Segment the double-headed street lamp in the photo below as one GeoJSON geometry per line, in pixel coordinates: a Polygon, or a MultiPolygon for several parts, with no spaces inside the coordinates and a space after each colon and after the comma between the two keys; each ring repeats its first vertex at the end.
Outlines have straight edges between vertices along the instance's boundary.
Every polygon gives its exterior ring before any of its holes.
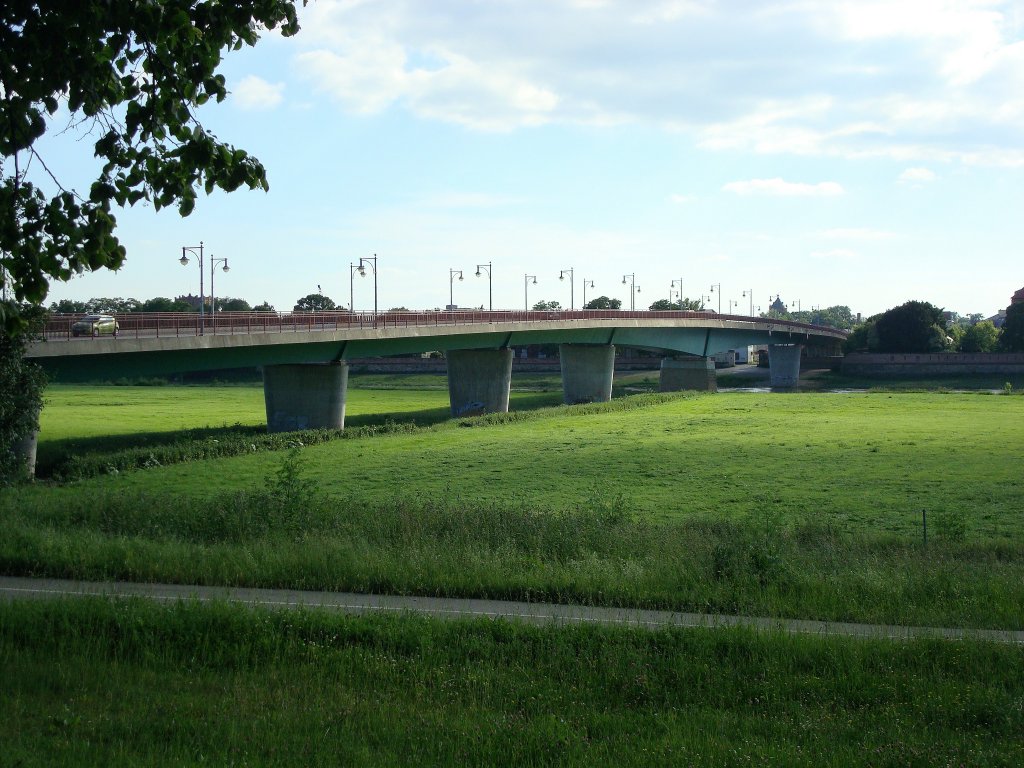
{"type": "Polygon", "coordinates": [[[569,275],[571,292],[570,295],[570,311],[574,310],[574,271],[573,267],[568,269],[562,270],[561,269],[559,279],[564,281],[566,273],[569,275]]]}
{"type": "Polygon", "coordinates": [[[537,285],[537,277],[533,275],[524,274],[524,311],[529,311],[528,292],[528,288],[532,279],[532,284],[537,285]]]}
{"type": "Polygon", "coordinates": [[[586,291],[588,287],[593,288],[594,286],[594,281],[585,279],[583,281],[583,292],[582,309],[587,309],[586,291]]]}
{"type": "Polygon", "coordinates": [[[366,265],[369,264],[373,272],[374,286],[374,316],[378,311],[378,293],[377,270],[377,255],[375,254],[371,257],[360,257],[357,269],[361,277],[366,277],[366,265]]]}
{"type": "Polygon", "coordinates": [[[631,273],[623,275],[622,284],[625,285],[628,277],[630,284],[630,307],[631,311],[635,311],[635,295],[640,292],[640,287],[635,285],[635,273],[631,273]]]}
{"type": "Polygon", "coordinates": [[[210,261],[210,288],[211,312],[214,322],[216,322],[216,310],[214,286],[214,280],[215,268],[217,264],[222,264],[222,271],[226,273],[230,271],[227,257],[221,258],[214,258],[211,252],[210,261]]]}
{"type": "Polygon", "coordinates": [[[717,287],[718,299],[718,314],[721,314],[721,284],[720,283],[716,284],[712,284],[710,288],[710,293],[715,293],[717,287]]]}
{"type": "Polygon", "coordinates": [[[476,271],[475,276],[480,278],[482,269],[486,270],[488,278],[489,288],[489,311],[493,311],[493,295],[492,272],[492,263],[490,262],[486,264],[478,264],[476,267],[476,271]]]}
{"type": "Polygon", "coordinates": [[[670,286],[670,305],[671,303],[671,289],[678,285],[680,307],[679,307],[681,311],[683,309],[682,304],[682,292],[683,280],[681,277],[677,280],[672,280],[670,286]]]}
{"type": "Polygon", "coordinates": [[[463,271],[450,268],[450,297],[449,308],[454,308],[453,283],[457,274],[459,282],[464,280],[463,271]]]}
{"type": "Polygon", "coordinates": [[[182,247],[182,255],[179,261],[182,266],[186,266],[190,263],[187,253],[192,253],[198,260],[200,276],[200,295],[199,318],[199,335],[204,335],[205,325],[205,301],[203,277],[204,277],[203,256],[203,241],[197,246],[188,246],[182,247]]]}

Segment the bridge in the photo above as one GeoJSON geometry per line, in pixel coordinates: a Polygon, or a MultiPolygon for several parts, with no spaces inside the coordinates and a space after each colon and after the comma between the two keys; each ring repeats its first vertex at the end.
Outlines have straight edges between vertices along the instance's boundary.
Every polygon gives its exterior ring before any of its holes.
{"type": "Polygon", "coordinates": [[[610,400],[616,345],[661,353],[661,390],[716,389],[713,354],[750,345],[768,345],[772,387],[793,387],[798,381],[802,347],[811,346],[832,351],[846,338],[846,331],[789,321],[705,312],[582,310],[578,311],[488,311],[352,313],[348,312],[283,313],[220,313],[201,322],[196,314],[149,313],[117,315],[121,330],[117,337],[74,338],[71,333],[72,316],[50,319],[41,340],[29,346],[28,355],[60,382],[163,375],[181,372],[247,367],[262,367],[268,427],[271,432],[310,428],[343,428],[349,359],[444,351],[447,361],[450,402],[453,415],[508,411],[513,347],[558,343],[565,403],[598,402],[610,400]]]}

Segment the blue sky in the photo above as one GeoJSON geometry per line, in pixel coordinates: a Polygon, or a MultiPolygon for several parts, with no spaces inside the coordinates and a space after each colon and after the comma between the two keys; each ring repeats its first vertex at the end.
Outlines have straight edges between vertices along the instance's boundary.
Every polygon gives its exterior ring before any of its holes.
{"type": "MultiPolygon", "coordinates": [[[[588,279],[587,299],[602,294],[630,301],[623,274],[635,274],[638,307],[669,296],[671,281],[682,279],[684,295],[698,298],[720,283],[721,311],[747,312],[777,295],[804,308],[842,304],[867,315],[916,298],[963,313],[994,314],[1024,282],[1024,6],[1019,2],[830,1],[744,2],[689,0],[313,0],[300,14],[303,31],[289,40],[270,33],[253,49],[227,55],[223,70],[232,96],[203,109],[200,119],[222,139],[253,152],[267,165],[272,191],[203,196],[191,217],[140,206],[117,215],[129,260],[118,273],[87,274],[51,289],[50,300],[99,296],[148,297],[199,292],[198,267],[178,264],[182,246],[203,242],[207,253],[230,259],[231,272],[216,274],[216,293],[272,303],[282,311],[319,286],[339,304],[349,304],[350,263],[378,254],[380,307],[440,308],[449,302],[449,269],[463,269],[466,280],[453,284],[458,306],[487,305],[488,279],[473,276],[477,264],[493,263],[494,308],[524,307],[524,275],[537,275],[528,298],[571,302],[568,281],[558,281],[560,270],[574,269],[576,307],[588,279]]],[[[43,143],[44,159],[59,176],[85,188],[93,170],[89,139],[70,130],[43,143]]],[[[355,277],[355,309],[373,308],[372,279],[355,277]]]]}

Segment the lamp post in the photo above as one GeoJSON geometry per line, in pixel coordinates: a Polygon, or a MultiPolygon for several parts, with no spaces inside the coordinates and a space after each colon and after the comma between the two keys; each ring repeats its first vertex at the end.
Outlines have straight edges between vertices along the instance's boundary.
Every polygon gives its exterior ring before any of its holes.
{"type": "Polygon", "coordinates": [[[524,311],[529,311],[528,292],[528,287],[531,280],[534,285],[537,284],[537,277],[533,275],[524,274],[524,311]]]}
{"type": "Polygon", "coordinates": [[[587,302],[586,299],[586,293],[587,287],[594,288],[594,281],[590,280],[584,279],[582,283],[583,287],[583,294],[582,305],[581,309],[586,309],[587,302]]]}
{"type": "Polygon", "coordinates": [[[485,269],[487,273],[489,286],[489,311],[493,311],[493,294],[492,271],[492,263],[490,262],[486,264],[478,264],[476,267],[475,277],[481,277],[481,269],[485,269]]]}
{"type": "Polygon", "coordinates": [[[216,311],[214,285],[214,278],[215,268],[217,264],[222,264],[222,271],[226,273],[230,270],[227,257],[221,258],[215,258],[211,252],[210,259],[210,288],[211,310],[211,314],[214,324],[216,323],[216,311]]]}
{"type": "Polygon", "coordinates": [[[360,257],[358,267],[358,271],[361,277],[366,277],[366,264],[370,265],[373,272],[374,286],[374,316],[378,311],[378,293],[377,270],[377,254],[371,257],[360,257]]]}
{"type": "Polygon", "coordinates": [[[716,284],[712,284],[710,288],[710,293],[715,293],[717,287],[718,299],[718,314],[721,314],[721,284],[720,283],[716,284]]]}
{"type": "Polygon", "coordinates": [[[570,293],[570,311],[574,310],[574,271],[573,267],[568,269],[562,270],[561,269],[559,279],[564,281],[566,273],[569,275],[571,292],[570,293]]]}
{"type": "Polygon", "coordinates": [[[671,289],[678,285],[679,300],[680,304],[679,309],[681,310],[683,309],[682,302],[682,290],[683,280],[681,277],[677,280],[672,280],[670,287],[670,296],[669,300],[671,305],[671,289]]]}
{"type": "Polygon", "coordinates": [[[356,264],[350,262],[350,313],[354,313],[354,275],[358,268],[356,264]]]}
{"type": "Polygon", "coordinates": [[[450,268],[450,298],[449,307],[454,307],[453,284],[456,274],[461,282],[463,279],[463,270],[457,270],[450,268]]]}
{"type": "Polygon", "coordinates": [[[738,307],[739,301],[730,299],[729,301],[728,299],[729,307],[729,314],[733,314],[732,313],[734,307],[738,307]]]}
{"type": "Polygon", "coordinates": [[[801,303],[800,299],[795,299],[792,303],[796,304],[797,309],[797,313],[801,311],[801,303]]]}
{"type": "Polygon", "coordinates": [[[754,316],[753,293],[753,289],[749,288],[742,293],[743,297],[749,297],[750,307],[750,316],[754,316]]]}
{"type": "Polygon", "coordinates": [[[189,263],[187,253],[192,253],[198,260],[200,276],[200,295],[199,318],[199,335],[204,335],[205,327],[205,300],[203,278],[203,241],[197,246],[188,246],[182,247],[182,255],[179,261],[182,266],[187,266],[189,263]]]}
{"type": "Polygon", "coordinates": [[[713,297],[709,295],[705,295],[701,294],[701,310],[704,311],[705,309],[705,303],[709,303],[713,297]]]}
{"type": "Polygon", "coordinates": [[[630,284],[630,307],[631,311],[635,310],[635,273],[631,273],[623,275],[622,284],[625,285],[628,277],[630,284]]]}

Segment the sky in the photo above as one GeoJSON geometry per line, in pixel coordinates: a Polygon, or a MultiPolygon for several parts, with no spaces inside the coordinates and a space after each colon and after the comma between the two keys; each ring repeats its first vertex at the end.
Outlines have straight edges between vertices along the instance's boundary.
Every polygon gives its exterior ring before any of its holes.
{"type": "MultiPolygon", "coordinates": [[[[191,217],[139,205],[116,214],[128,262],[117,272],[92,273],[52,286],[49,299],[119,296],[143,299],[199,292],[199,266],[179,264],[183,246],[204,245],[204,256],[229,259],[230,272],[216,274],[215,293],[290,310],[299,297],[319,291],[356,310],[373,309],[373,272],[352,275],[351,264],[376,255],[379,309],[488,306],[488,264],[495,309],[521,309],[542,299],[575,306],[603,294],[643,309],[675,288],[721,312],[762,312],[777,294],[792,309],[845,305],[867,317],[914,298],[964,314],[994,315],[1024,283],[1024,1],[822,0],[312,0],[300,13],[301,32],[289,39],[268,32],[255,48],[227,54],[222,67],[231,96],[199,111],[201,122],[221,139],[255,154],[267,167],[271,190],[202,195],[191,217]]],[[[73,129],[49,135],[39,147],[52,171],[84,192],[97,169],[89,137],[73,129]]]]}

